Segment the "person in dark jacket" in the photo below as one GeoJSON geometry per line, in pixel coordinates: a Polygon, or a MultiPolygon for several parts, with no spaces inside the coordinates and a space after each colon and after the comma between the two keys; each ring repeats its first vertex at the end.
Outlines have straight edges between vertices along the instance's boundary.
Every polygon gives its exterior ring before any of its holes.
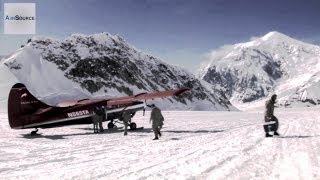
{"type": "Polygon", "coordinates": [[[272,133],[271,135],[270,132],[274,132],[273,135],[275,135],[279,136],[279,133],[277,132],[279,125],[278,119],[274,116],[274,105],[276,101],[277,96],[275,93],[271,98],[270,100],[266,101],[265,108],[265,114],[264,118],[266,123],[269,123],[265,125],[264,126],[264,130],[266,134],[265,136],[268,137],[272,137],[272,133]]]}
{"type": "Polygon", "coordinates": [[[101,107],[96,106],[94,109],[95,114],[96,115],[92,116],[92,120],[94,125],[94,131],[95,133],[100,132],[104,132],[103,126],[102,122],[104,121],[106,117],[105,110],[103,106],[101,107]],[[98,124],[99,126],[99,131],[98,128],[98,124]]]}
{"type": "Polygon", "coordinates": [[[106,122],[106,114],[105,107],[103,106],[101,106],[100,110],[101,108],[101,112],[102,114],[99,122],[99,126],[100,132],[104,132],[103,123],[105,120],[106,122]]]}
{"type": "Polygon", "coordinates": [[[94,133],[98,133],[99,132],[98,128],[98,124],[100,120],[99,121],[100,117],[96,114],[91,117],[93,123],[93,127],[94,133]]]}
{"type": "Polygon", "coordinates": [[[150,123],[152,120],[152,128],[154,132],[155,138],[152,140],[158,140],[159,138],[160,135],[161,137],[161,133],[160,131],[163,125],[164,118],[163,117],[161,111],[158,107],[153,104],[152,105],[148,106],[152,108],[150,119],[150,123]]]}
{"type": "Polygon", "coordinates": [[[128,111],[124,111],[122,115],[122,120],[124,124],[124,129],[125,127],[124,132],[124,136],[128,135],[127,134],[127,128],[129,124],[131,121],[131,113],[128,111]]]}

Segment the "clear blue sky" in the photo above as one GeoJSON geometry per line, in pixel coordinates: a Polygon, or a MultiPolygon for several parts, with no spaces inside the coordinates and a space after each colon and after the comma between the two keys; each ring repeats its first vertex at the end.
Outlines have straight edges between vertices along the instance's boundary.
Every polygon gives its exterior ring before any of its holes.
{"type": "MultiPolygon", "coordinates": [[[[37,34],[59,38],[63,38],[73,33],[79,33],[90,34],[100,32],[108,32],[122,36],[135,47],[162,59],[166,62],[184,67],[191,70],[203,60],[206,53],[224,45],[247,41],[254,36],[261,36],[271,31],[278,31],[304,41],[314,43],[320,43],[320,0],[205,0],[40,0],[36,1],[32,0],[1,0],[1,17],[3,17],[3,2],[36,2],[37,34]]],[[[9,54],[26,42],[29,36],[3,35],[3,18],[0,22],[1,26],[0,43],[0,55],[9,54]]]]}

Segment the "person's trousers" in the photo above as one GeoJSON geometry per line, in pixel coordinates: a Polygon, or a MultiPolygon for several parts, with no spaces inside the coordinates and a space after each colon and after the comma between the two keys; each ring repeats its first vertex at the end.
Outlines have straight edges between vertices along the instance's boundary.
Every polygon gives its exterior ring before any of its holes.
{"type": "Polygon", "coordinates": [[[276,132],[278,130],[279,124],[278,119],[274,116],[270,119],[272,120],[267,119],[267,117],[265,117],[265,122],[268,123],[275,122],[272,124],[264,125],[264,131],[267,133],[272,132],[276,132]]]}
{"type": "Polygon", "coordinates": [[[158,138],[158,135],[160,131],[160,129],[159,125],[152,125],[153,133],[154,131],[155,138],[158,138]]]}
{"type": "Polygon", "coordinates": [[[99,126],[100,132],[103,132],[104,131],[102,119],[101,117],[99,121],[99,126]]]}

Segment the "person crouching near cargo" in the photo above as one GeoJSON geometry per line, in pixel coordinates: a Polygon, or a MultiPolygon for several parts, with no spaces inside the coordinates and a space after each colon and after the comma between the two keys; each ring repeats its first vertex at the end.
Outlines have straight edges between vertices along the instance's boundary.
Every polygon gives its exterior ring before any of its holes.
{"type": "Polygon", "coordinates": [[[150,122],[152,122],[152,127],[155,137],[153,140],[158,140],[159,138],[160,135],[161,137],[161,133],[160,131],[163,125],[164,118],[163,117],[161,113],[161,111],[158,107],[153,104],[152,105],[148,106],[152,108],[150,119],[150,122]]]}

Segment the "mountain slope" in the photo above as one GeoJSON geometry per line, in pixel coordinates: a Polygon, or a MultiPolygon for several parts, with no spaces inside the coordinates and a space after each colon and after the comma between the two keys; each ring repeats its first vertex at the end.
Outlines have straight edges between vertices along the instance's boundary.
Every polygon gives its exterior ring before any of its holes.
{"type": "Polygon", "coordinates": [[[86,98],[109,98],[117,96],[126,96],[148,91],[159,91],[169,89],[186,87],[192,90],[182,98],[175,98],[175,97],[157,101],[161,107],[165,109],[204,110],[232,110],[234,109],[228,100],[220,89],[215,88],[203,81],[199,80],[193,75],[178,67],[172,66],[152,56],[143,53],[137,50],[124,41],[121,37],[112,35],[107,33],[102,33],[87,36],[80,34],[75,34],[64,40],[60,40],[44,37],[35,37],[29,41],[27,45],[20,49],[5,60],[4,63],[17,78],[20,81],[26,84],[30,91],[46,102],[52,105],[63,99],[86,98]]]}
{"type": "Polygon", "coordinates": [[[280,104],[286,106],[299,105],[306,106],[315,105],[320,103],[320,95],[318,92],[320,85],[319,79],[320,69],[320,47],[315,45],[309,44],[296,40],[278,32],[270,32],[264,36],[245,43],[242,43],[224,47],[216,51],[211,52],[210,57],[210,62],[203,65],[199,72],[199,77],[217,87],[220,87],[224,89],[228,98],[235,104],[240,104],[262,100],[274,93],[278,94],[280,98],[280,104]]]}

